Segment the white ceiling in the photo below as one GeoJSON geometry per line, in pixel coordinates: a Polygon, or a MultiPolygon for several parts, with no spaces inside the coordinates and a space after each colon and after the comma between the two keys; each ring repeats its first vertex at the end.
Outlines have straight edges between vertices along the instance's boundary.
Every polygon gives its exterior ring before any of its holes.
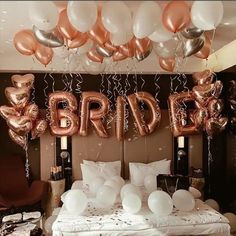
{"type": "MultiPolygon", "coordinates": [[[[22,29],[28,28],[32,28],[32,25],[28,16],[29,1],[0,1],[0,61],[0,71],[56,71],[61,72],[75,70],[66,65],[65,61],[54,56],[53,61],[46,68],[35,60],[30,56],[24,56],[19,54],[13,46],[13,38],[16,32],[22,29]]],[[[224,17],[221,23],[217,28],[213,44],[213,48],[212,52],[214,52],[236,39],[236,1],[223,1],[224,7],[224,17]]],[[[131,72],[131,70],[135,70],[136,72],[149,73],[155,73],[161,71],[160,67],[159,67],[156,55],[153,53],[143,61],[139,63],[134,60],[126,60],[116,64],[112,64],[107,67],[110,72],[116,71],[119,72],[131,72]]],[[[205,60],[202,60],[195,57],[189,57],[183,64],[180,60],[178,64],[185,66],[178,66],[177,70],[180,72],[192,72],[196,70],[196,68],[203,68],[206,64],[205,60]]],[[[125,1],[130,8],[134,12],[140,2],[138,1],[125,1]]],[[[66,1],[55,1],[55,3],[59,9],[66,7],[66,1]]],[[[83,68],[79,65],[76,71],[83,72],[83,68]]],[[[160,1],[160,5],[164,6],[168,1],[160,1]]],[[[193,2],[189,1],[187,2],[190,4],[193,2]]]]}

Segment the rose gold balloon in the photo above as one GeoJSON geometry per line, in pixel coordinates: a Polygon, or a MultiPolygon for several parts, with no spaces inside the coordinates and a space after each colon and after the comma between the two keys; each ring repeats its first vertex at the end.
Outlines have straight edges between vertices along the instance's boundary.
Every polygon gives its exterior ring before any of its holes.
{"type": "Polygon", "coordinates": [[[135,47],[132,40],[131,41],[124,45],[120,45],[119,47],[119,51],[124,55],[130,58],[134,57],[135,51],[135,47]]]}
{"type": "Polygon", "coordinates": [[[105,43],[105,48],[110,49],[108,50],[114,51],[114,52],[118,50],[119,47],[114,45],[109,41],[108,41],[106,42],[105,43]]]}
{"type": "Polygon", "coordinates": [[[6,120],[8,120],[10,116],[20,116],[20,113],[16,111],[17,110],[13,107],[10,107],[3,105],[4,106],[0,106],[0,115],[6,120]]]}
{"type": "Polygon", "coordinates": [[[222,88],[223,86],[221,81],[217,81],[213,84],[198,85],[193,87],[193,92],[196,100],[200,105],[201,107],[205,107],[212,99],[217,98],[218,98],[222,90],[222,88]]]}
{"type": "Polygon", "coordinates": [[[27,116],[12,116],[7,120],[7,124],[11,130],[12,130],[19,135],[23,136],[29,133],[32,128],[32,124],[31,119],[27,116]]]}
{"type": "Polygon", "coordinates": [[[24,110],[24,115],[29,117],[31,120],[35,121],[37,118],[39,114],[39,110],[38,106],[34,103],[27,105],[24,110]]]}
{"type": "Polygon", "coordinates": [[[158,125],[159,125],[161,116],[160,108],[155,100],[152,96],[152,95],[146,92],[137,92],[137,93],[129,95],[127,98],[133,115],[139,132],[141,136],[144,136],[153,132],[158,125]],[[150,121],[146,124],[142,116],[141,111],[139,107],[139,102],[140,102],[143,101],[148,107],[150,113],[150,121]]]}
{"type": "Polygon", "coordinates": [[[196,72],[192,74],[192,76],[194,83],[199,85],[210,84],[213,82],[213,77],[214,77],[212,72],[210,71],[212,70],[205,70],[201,72],[196,72]]]}
{"type": "Polygon", "coordinates": [[[143,60],[150,55],[150,54],[152,50],[152,44],[151,40],[147,39],[149,38],[138,39],[134,37],[132,40],[133,44],[134,44],[135,52],[135,57],[138,61],[142,61],[143,60]]]}
{"type": "Polygon", "coordinates": [[[68,18],[67,13],[67,9],[65,9],[60,12],[59,17],[58,26],[57,24],[58,29],[63,36],[67,39],[72,40],[76,37],[77,33],[77,31],[71,24],[68,18]]]}
{"type": "Polygon", "coordinates": [[[97,44],[95,47],[98,54],[102,56],[103,57],[111,57],[113,55],[114,51],[115,50],[111,50],[107,48],[104,46],[97,44]]]}
{"type": "Polygon", "coordinates": [[[98,136],[104,138],[108,137],[108,134],[106,130],[102,121],[104,117],[105,117],[109,110],[109,102],[106,96],[101,93],[95,92],[83,92],[82,94],[81,107],[81,118],[80,135],[85,136],[87,136],[88,132],[88,128],[89,118],[95,129],[98,136]],[[92,103],[96,103],[100,105],[101,106],[97,109],[90,109],[90,104],[92,103]]]}
{"type": "Polygon", "coordinates": [[[5,89],[5,93],[6,97],[11,105],[18,111],[20,111],[28,104],[30,96],[29,89],[27,88],[22,88],[8,87],[5,89]]]}
{"type": "Polygon", "coordinates": [[[170,1],[164,9],[162,15],[162,22],[165,27],[170,31],[175,33],[182,30],[187,27],[190,23],[190,9],[187,3],[183,1],[170,1]]]}
{"type": "Polygon", "coordinates": [[[116,121],[115,125],[116,129],[116,136],[119,141],[120,141],[124,138],[125,128],[125,98],[123,96],[119,96],[117,97],[116,108],[116,121]]]}
{"type": "Polygon", "coordinates": [[[32,129],[31,132],[31,138],[34,139],[38,138],[39,137],[46,131],[47,127],[47,121],[42,119],[38,120],[37,119],[35,125],[32,129]]]}
{"type": "Polygon", "coordinates": [[[175,59],[174,57],[168,58],[163,58],[159,57],[159,64],[162,69],[169,72],[173,72],[175,67],[175,59]]]}
{"type": "Polygon", "coordinates": [[[199,131],[196,125],[197,124],[191,123],[193,124],[185,124],[185,119],[183,123],[182,118],[184,117],[180,114],[179,114],[181,110],[181,104],[184,102],[189,102],[196,101],[192,92],[180,92],[182,93],[174,94],[170,95],[168,100],[169,102],[170,116],[171,126],[172,132],[175,137],[180,136],[190,135],[199,133],[199,131]]]}
{"type": "Polygon", "coordinates": [[[123,60],[127,58],[127,56],[122,54],[122,53],[118,51],[114,53],[112,57],[113,61],[119,61],[123,60]]]}
{"type": "Polygon", "coordinates": [[[53,55],[53,50],[51,48],[44,46],[40,44],[39,43],[35,52],[35,56],[37,60],[41,63],[46,66],[47,64],[48,66],[49,62],[51,62],[53,55]]]}
{"type": "Polygon", "coordinates": [[[8,133],[9,133],[10,138],[17,144],[19,145],[26,150],[27,146],[27,136],[21,136],[15,133],[13,130],[9,129],[8,133]]]}
{"type": "Polygon", "coordinates": [[[96,48],[93,47],[88,53],[87,51],[87,57],[92,61],[102,63],[103,61],[103,57],[97,52],[96,48]]]}
{"type": "Polygon", "coordinates": [[[206,121],[206,131],[209,136],[212,137],[215,135],[219,134],[221,132],[225,129],[228,122],[228,119],[225,117],[221,117],[223,118],[211,118],[206,121]]]}
{"type": "Polygon", "coordinates": [[[11,76],[11,79],[13,86],[17,88],[21,88],[25,87],[30,89],[31,88],[32,88],[34,82],[34,78],[35,78],[33,74],[17,75],[18,74],[11,76]]]}
{"type": "Polygon", "coordinates": [[[96,42],[97,43],[101,45],[103,45],[108,41],[109,35],[108,30],[107,32],[103,25],[101,19],[100,15],[97,19],[97,21],[94,26],[93,26],[91,30],[88,31],[89,38],[96,42]]]}
{"type": "Polygon", "coordinates": [[[33,30],[25,29],[27,30],[22,30],[15,34],[17,35],[14,36],[14,40],[13,40],[15,48],[22,54],[25,55],[32,55],[34,54],[37,47],[37,40],[36,40],[32,31],[33,30]]]}
{"type": "Polygon", "coordinates": [[[74,95],[68,92],[63,92],[60,91],[52,93],[49,96],[49,108],[51,120],[50,125],[51,130],[51,134],[57,136],[71,136],[77,132],[78,130],[79,124],[78,117],[74,113],[77,109],[77,101],[74,95]],[[68,125],[67,127],[60,127],[60,122],[64,117],[68,122],[67,121],[68,125]],[[58,104],[64,102],[67,104],[66,109],[58,109],[58,104]]]}
{"type": "Polygon", "coordinates": [[[73,49],[73,48],[77,48],[83,45],[87,42],[88,38],[88,34],[86,33],[82,33],[77,31],[77,33],[75,37],[71,40],[69,40],[68,38],[67,43],[68,48],[73,49]]]}
{"type": "Polygon", "coordinates": [[[210,101],[208,105],[209,112],[211,117],[215,118],[219,117],[221,112],[223,111],[224,105],[223,100],[221,99],[214,99],[210,101]]]}
{"type": "Polygon", "coordinates": [[[201,109],[197,109],[194,114],[193,117],[193,123],[196,125],[197,129],[202,130],[203,130],[204,127],[207,119],[208,119],[209,115],[207,108],[199,108],[201,109]]]}
{"type": "Polygon", "coordinates": [[[206,33],[205,36],[205,40],[203,48],[195,54],[194,55],[199,58],[203,59],[207,59],[210,54],[211,48],[211,42],[209,38],[209,37],[206,36],[206,33]]]}

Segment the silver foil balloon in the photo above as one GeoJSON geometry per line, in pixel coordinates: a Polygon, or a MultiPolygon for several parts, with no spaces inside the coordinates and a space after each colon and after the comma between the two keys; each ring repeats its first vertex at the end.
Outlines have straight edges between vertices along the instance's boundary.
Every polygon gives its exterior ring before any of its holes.
{"type": "Polygon", "coordinates": [[[58,47],[62,46],[64,43],[64,39],[63,37],[56,28],[52,31],[50,32],[46,32],[37,28],[36,26],[33,26],[33,31],[36,38],[39,43],[43,45],[51,48],[58,47]]]}
{"type": "Polygon", "coordinates": [[[192,39],[200,37],[204,32],[204,30],[194,27],[190,28],[187,28],[180,33],[187,39],[192,39]]]}
{"type": "Polygon", "coordinates": [[[135,52],[135,57],[139,62],[143,60],[148,57],[151,53],[152,51],[152,46],[149,50],[144,53],[141,53],[135,52]]]}
{"type": "Polygon", "coordinates": [[[114,51],[112,50],[110,50],[98,44],[97,43],[96,48],[97,53],[103,57],[111,57],[113,55],[114,51]]]}
{"type": "Polygon", "coordinates": [[[204,42],[205,40],[204,36],[201,36],[201,37],[193,39],[187,39],[185,43],[184,45],[183,43],[183,51],[184,57],[188,57],[196,53],[204,46],[204,42]]]}

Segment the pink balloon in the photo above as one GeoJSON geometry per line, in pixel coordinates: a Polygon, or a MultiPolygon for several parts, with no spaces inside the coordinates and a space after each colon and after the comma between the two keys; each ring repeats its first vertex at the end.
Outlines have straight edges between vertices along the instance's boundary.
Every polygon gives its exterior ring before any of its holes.
{"type": "Polygon", "coordinates": [[[53,55],[53,50],[51,48],[44,46],[40,44],[39,43],[35,52],[35,56],[37,60],[41,63],[46,66],[46,64],[47,66],[52,59],[53,55]]]}

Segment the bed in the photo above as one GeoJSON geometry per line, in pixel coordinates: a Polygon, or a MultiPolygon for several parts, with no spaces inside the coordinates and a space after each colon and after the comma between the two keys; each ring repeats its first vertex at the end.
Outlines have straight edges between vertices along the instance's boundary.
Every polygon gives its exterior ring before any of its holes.
{"type": "MultiPolygon", "coordinates": [[[[95,161],[102,161],[106,162],[120,160],[122,164],[122,175],[125,179],[129,179],[129,162],[140,162],[147,163],[160,160],[164,158],[171,160],[172,156],[173,137],[170,131],[170,125],[167,110],[162,110],[162,117],[160,126],[157,131],[150,135],[138,139],[131,124],[125,138],[122,142],[118,142],[114,134],[114,122],[111,123],[110,136],[107,140],[99,138],[92,132],[86,137],[72,136],[72,147],[73,177],[76,180],[72,186],[73,189],[78,188],[83,190],[89,198],[89,206],[83,216],[77,216],[69,214],[63,205],[56,220],[53,225],[53,236],[86,236],[107,235],[111,236],[134,235],[150,236],[167,235],[207,235],[211,234],[225,236],[230,236],[230,227],[226,218],[206,205],[200,200],[196,200],[196,206],[194,211],[187,213],[179,212],[175,210],[170,216],[157,219],[146,206],[145,195],[142,209],[138,214],[134,215],[124,212],[119,199],[113,207],[105,210],[96,207],[93,196],[90,196],[87,188],[78,179],[82,179],[80,165],[83,159],[95,161]]],[[[202,153],[202,137],[198,135],[189,137],[189,165],[198,168],[202,167],[201,157],[202,153]]]]}
{"type": "Polygon", "coordinates": [[[205,204],[200,200],[196,200],[196,205],[194,210],[190,212],[180,212],[175,209],[171,215],[164,217],[158,218],[153,214],[151,212],[146,205],[147,193],[142,189],[144,197],[142,210],[137,214],[133,215],[125,212],[122,208],[120,200],[118,199],[115,205],[108,209],[97,208],[94,198],[89,192],[88,187],[84,186],[81,181],[75,181],[71,189],[81,189],[85,192],[89,199],[89,204],[85,213],[82,216],[70,214],[63,205],[56,220],[53,225],[53,236],[67,236],[104,235],[114,236],[119,235],[147,235],[151,236],[174,235],[210,235],[210,234],[226,236],[230,236],[230,227],[226,218],[205,204]]]}

